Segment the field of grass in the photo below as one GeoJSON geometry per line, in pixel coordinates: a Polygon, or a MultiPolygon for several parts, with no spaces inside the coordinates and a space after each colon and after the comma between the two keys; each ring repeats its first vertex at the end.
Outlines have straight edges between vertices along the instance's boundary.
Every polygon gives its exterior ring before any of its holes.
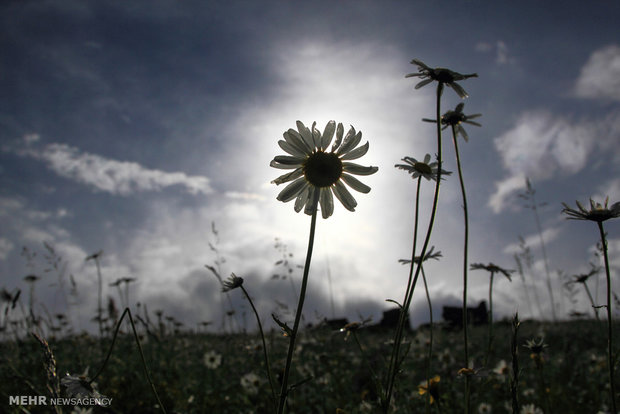
{"type": "MultiPolygon", "coordinates": [[[[187,333],[164,335],[142,333],[143,351],[155,386],[168,413],[273,413],[260,336],[247,334],[221,335],[187,333]]],[[[557,324],[523,321],[518,332],[518,397],[521,408],[534,409],[529,404],[553,413],[595,413],[605,409],[609,393],[605,352],[606,338],[605,323],[588,320],[577,320],[557,324]],[[523,345],[531,338],[543,338],[548,347],[544,348],[541,359],[537,361],[523,345]]],[[[379,411],[373,371],[379,378],[385,374],[392,344],[393,332],[359,328],[354,335],[323,327],[300,331],[290,384],[301,383],[291,392],[287,402],[289,413],[371,413],[379,411]]],[[[462,412],[464,381],[461,370],[462,339],[460,330],[450,330],[435,326],[430,376],[440,376],[437,391],[440,400],[427,407],[426,395],[420,395],[419,384],[425,384],[429,341],[429,328],[407,333],[404,342],[408,352],[397,381],[392,406],[394,413],[462,412]]],[[[471,405],[475,412],[511,413],[511,323],[498,321],[495,326],[495,338],[487,369],[481,366],[486,354],[487,327],[471,327],[471,353],[474,363],[471,391],[471,405]]],[[[147,380],[133,335],[120,334],[106,368],[96,380],[96,388],[102,395],[113,398],[110,408],[95,407],[91,412],[136,413],[160,412],[147,380]]],[[[0,384],[3,413],[38,413],[53,412],[52,407],[7,406],[10,395],[49,395],[45,356],[39,343],[31,336],[18,341],[5,341],[0,346],[0,384]]],[[[60,378],[65,373],[95,375],[112,340],[88,336],[75,336],[58,340],[48,338],[60,378]]],[[[265,334],[275,377],[283,368],[288,342],[278,331],[265,334]]],[[[72,412],[75,407],[61,407],[63,412],[72,412]]]]}

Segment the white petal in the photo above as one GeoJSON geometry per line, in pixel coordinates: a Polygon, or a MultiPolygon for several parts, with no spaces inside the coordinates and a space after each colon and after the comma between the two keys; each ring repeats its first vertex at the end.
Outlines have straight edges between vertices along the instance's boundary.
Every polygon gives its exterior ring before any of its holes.
{"type": "Polygon", "coordinates": [[[301,210],[305,205],[312,187],[308,186],[306,190],[301,193],[297,198],[295,202],[294,209],[296,212],[300,212],[301,210]]]}
{"type": "Polygon", "coordinates": [[[296,170],[278,177],[272,181],[270,182],[277,185],[282,184],[286,182],[291,181],[302,176],[303,174],[303,169],[301,168],[296,169],[296,170]]]}
{"type": "Polygon", "coordinates": [[[346,174],[342,174],[342,178],[344,182],[348,184],[350,187],[359,192],[366,193],[370,192],[371,188],[358,180],[354,177],[350,175],[346,174]]]}
{"type": "Polygon", "coordinates": [[[463,99],[468,97],[468,95],[465,91],[460,85],[455,82],[452,82],[447,84],[448,86],[453,88],[458,95],[463,99]]]}
{"type": "Polygon", "coordinates": [[[312,215],[314,211],[315,208],[314,201],[316,193],[321,190],[319,188],[311,186],[309,186],[308,193],[308,200],[305,207],[304,212],[304,213],[308,215],[312,215]]]}
{"type": "Polygon", "coordinates": [[[316,122],[313,122],[312,129],[311,127],[312,132],[312,136],[314,145],[316,148],[319,148],[321,144],[321,135],[319,130],[317,129],[316,128],[316,122]]]}
{"type": "Polygon", "coordinates": [[[357,175],[370,175],[375,173],[378,171],[378,167],[371,167],[373,166],[368,167],[362,166],[358,164],[347,162],[343,162],[343,171],[346,172],[357,175]]]}
{"type": "Polygon", "coordinates": [[[286,141],[297,148],[297,149],[305,154],[309,154],[312,150],[305,142],[299,133],[293,129],[290,129],[283,134],[286,141]]]}
{"type": "Polygon", "coordinates": [[[301,121],[297,121],[296,125],[300,134],[304,141],[308,146],[309,147],[313,149],[314,148],[314,144],[312,134],[311,132],[301,121]]]}
{"type": "Polygon", "coordinates": [[[274,161],[281,164],[290,165],[296,165],[300,166],[303,162],[305,158],[301,157],[296,157],[283,155],[279,155],[279,156],[274,157],[274,161]]]}
{"type": "Polygon", "coordinates": [[[337,127],[336,137],[336,141],[332,147],[332,152],[336,151],[339,147],[342,141],[343,137],[344,130],[343,125],[342,123],[339,123],[337,127]]]}
{"type": "Polygon", "coordinates": [[[347,135],[342,145],[337,152],[338,155],[343,154],[351,150],[357,146],[361,140],[362,136],[362,132],[361,131],[355,134],[355,130],[352,126],[351,129],[347,135]],[[352,130],[353,134],[350,134],[352,130]]]}
{"type": "Polygon", "coordinates": [[[334,206],[332,193],[329,188],[322,188],[320,191],[320,202],[322,217],[325,219],[331,216],[333,213],[334,206]]]}
{"type": "Polygon", "coordinates": [[[332,141],[336,126],[335,121],[331,120],[327,124],[324,130],[323,135],[321,139],[321,143],[320,147],[325,151],[332,141]]]}
{"type": "Polygon", "coordinates": [[[352,150],[347,153],[346,153],[340,158],[343,160],[351,160],[359,158],[366,154],[369,148],[369,144],[368,142],[362,146],[352,150]]]}
{"type": "Polygon", "coordinates": [[[306,154],[298,149],[297,147],[288,142],[283,140],[278,140],[278,144],[283,150],[289,154],[294,155],[292,156],[304,157],[306,154]]]}
{"type": "Polygon", "coordinates": [[[274,168],[283,169],[295,169],[299,167],[299,165],[285,164],[278,163],[275,159],[270,162],[270,166],[274,168]]]}
{"type": "Polygon", "coordinates": [[[306,177],[301,177],[289,184],[281,191],[277,197],[277,200],[284,202],[287,202],[291,200],[300,195],[303,190],[309,185],[305,178],[306,177]]]}
{"type": "Polygon", "coordinates": [[[357,204],[356,200],[354,198],[346,188],[340,181],[337,181],[334,186],[331,187],[335,195],[340,201],[346,209],[350,211],[354,211],[357,204]]]}
{"type": "Polygon", "coordinates": [[[432,82],[433,80],[432,78],[428,78],[428,79],[423,80],[417,84],[415,85],[415,89],[418,89],[432,82]]]}

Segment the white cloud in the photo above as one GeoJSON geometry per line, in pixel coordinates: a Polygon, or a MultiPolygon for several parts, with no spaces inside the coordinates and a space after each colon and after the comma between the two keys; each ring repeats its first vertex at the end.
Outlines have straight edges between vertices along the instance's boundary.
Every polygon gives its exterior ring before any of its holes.
{"type": "Polygon", "coordinates": [[[620,46],[616,45],[610,45],[594,51],[586,63],[582,68],[574,89],[577,96],[584,98],[597,99],[608,99],[620,101],[620,46]]]}
{"type": "MultiPolygon", "coordinates": [[[[542,234],[542,238],[545,244],[546,245],[556,239],[560,233],[561,229],[558,227],[551,227],[544,230],[542,234]]],[[[531,248],[537,248],[541,246],[541,238],[540,234],[536,233],[523,238],[525,245],[531,248]]],[[[519,243],[512,243],[504,248],[504,253],[512,255],[522,251],[519,243]]]]}
{"type": "Polygon", "coordinates": [[[620,147],[614,144],[620,136],[620,130],[613,126],[620,121],[620,113],[616,112],[610,114],[601,120],[585,120],[575,121],[543,111],[530,111],[522,114],[517,120],[514,127],[494,140],[495,146],[508,173],[504,179],[496,182],[496,191],[491,196],[488,203],[497,214],[504,209],[515,192],[523,188],[524,176],[539,181],[548,180],[558,175],[569,176],[578,173],[588,166],[592,168],[591,158],[596,152],[614,157],[620,157],[620,147]]]}
{"type": "Polygon", "coordinates": [[[511,56],[509,52],[508,47],[504,41],[498,40],[494,44],[487,42],[479,42],[475,45],[474,50],[481,53],[488,53],[495,52],[495,63],[499,65],[512,64],[516,62],[515,58],[511,56]]]}
{"type": "Polygon", "coordinates": [[[0,238],[0,260],[6,260],[9,254],[13,249],[14,248],[14,244],[8,240],[4,238],[0,238]]]}
{"type": "Polygon", "coordinates": [[[189,176],[181,172],[167,172],[146,168],[137,163],[110,159],[97,155],[87,153],[66,144],[53,143],[47,145],[41,149],[29,147],[17,152],[46,162],[50,169],[62,176],[112,194],[128,195],[136,191],[156,191],[169,186],[178,185],[184,186],[192,194],[207,194],[212,192],[209,178],[202,176],[189,176]]]}

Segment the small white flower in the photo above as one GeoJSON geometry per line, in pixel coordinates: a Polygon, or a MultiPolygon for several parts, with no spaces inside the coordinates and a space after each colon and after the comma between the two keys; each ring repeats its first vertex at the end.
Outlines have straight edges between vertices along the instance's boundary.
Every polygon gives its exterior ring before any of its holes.
{"type": "Polygon", "coordinates": [[[214,369],[218,368],[221,364],[222,356],[214,351],[212,350],[210,351],[209,351],[203,356],[203,360],[206,367],[210,369],[214,369]]]}
{"type": "Polygon", "coordinates": [[[96,384],[91,384],[86,376],[71,375],[67,373],[66,376],[61,379],[61,385],[66,388],[67,395],[71,398],[101,398],[102,396],[95,388],[96,384]]]}
{"type": "Polygon", "coordinates": [[[492,370],[495,374],[503,376],[508,375],[509,371],[509,367],[505,360],[503,360],[503,359],[498,362],[497,366],[492,370]]]}
{"type": "Polygon", "coordinates": [[[246,391],[249,394],[253,395],[257,394],[259,389],[260,383],[260,378],[256,374],[252,373],[248,373],[242,377],[240,381],[241,385],[246,391]]]}
{"type": "Polygon", "coordinates": [[[537,407],[533,404],[528,404],[521,407],[521,409],[520,414],[544,414],[543,410],[537,407]]]}
{"type": "Polygon", "coordinates": [[[492,413],[492,409],[491,405],[483,402],[478,406],[478,413],[481,414],[490,414],[492,413]]]}

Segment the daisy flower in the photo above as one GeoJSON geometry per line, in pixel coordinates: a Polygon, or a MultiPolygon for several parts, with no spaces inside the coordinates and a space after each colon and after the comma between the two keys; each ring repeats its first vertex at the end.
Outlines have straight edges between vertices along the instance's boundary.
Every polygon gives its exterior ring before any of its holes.
{"type": "Polygon", "coordinates": [[[409,74],[405,76],[406,78],[413,77],[418,77],[422,79],[415,87],[416,90],[434,81],[440,82],[440,86],[444,84],[450,87],[462,98],[466,98],[468,96],[464,89],[458,84],[455,82],[472,77],[477,77],[477,73],[464,75],[445,68],[431,68],[419,59],[413,59],[410,63],[418,66],[418,72],[409,74]]]}
{"type": "Polygon", "coordinates": [[[594,221],[600,223],[609,219],[620,217],[620,202],[616,202],[612,206],[608,208],[608,199],[607,197],[603,205],[590,199],[590,210],[586,209],[579,201],[576,201],[579,210],[570,208],[567,204],[563,203],[564,208],[562,212],[569,216],[569,219],[594,221]]]}
{"type": "Polygon", "coordinates": [[[222,282],[223,287],[222,290],[224,293],[242,286],[244,281],[243,278],[237,276],[233,273],[231,273],[231,275],[227,280],[222,282]]]}
{"type": "MultiPolygon", "coordinates": [[[[426,154],[423,161],[419,161],[411,157],[406,157],[401,160],[407,164],[396,164],[395,167],[406,171],[411,174],[413,179],[415,179],[421,176],[430,181],[431,180],[437,181],[438,171],[438,162],[429,163],[431,158],[430,154],[426,154]]],[[[442,175],[450,175],[451,173],[442,169],[441,172],[442,175]]]]}
{"type": "Polygon", "coordinates": [[[354,211],[357,204],[356,200],[346,188],[345,183],[358,192],[368,193],[370,188],[351,175],[370,175],[378,172],[378,167],[367,167],[350,162],[365,155],[369,148],[368,142],[358,147],[363,134],[351,127],[343,139],[344,129],[342,124],[329,121],[321,134],[315,127],[315,122],[310,130],[301,121],[297,121],[297,131],[291,128],[283,134],[284,140],[277,141],[279,145],[288,155],[278,155],[271,161],[270,167],[294,170],[271,181],[277,185],[290,182],[277,196],[278,201],[287,202],[295,199],[294,209],[297,213],[304,208],[306,214],[311,215],[313,210],[315,197],[318,197],[323,219],[332,215],[334,207],[333,194],[349,211],[354,211]],[[328,149],[333,139],[335,133],[336,140],[329,151],[328,149]]]}
{"type": "Polygon", "coordinates": [[[247,393],[253,395],[257,394],[259,389],[260,383],[260,378],[256,374],[252,373],[248,373],[243,376],[240,381],[241,386],[244,388],[247,393]]]}
{"type": "Polygon", "coordinates": [[[515,271],[502,268],[492,263],[485,265],[481,263],[473,263],[470,267],[471,270],[485,270],[489,272],[494,274],[499,273],[503,274],[510,282],[512,277],[509,275],[515,271]]]}
{"type": "Polygon", "coordinates": [[[203,357],[203,361],[206,367],[210,369],[215,369],[221,365],[222,357],[221,355],[212,350],[206,353],[203,357]]]}
{"type": "MultiPolygon", "coordinates": [[[[455,127],[456,135],[461,134],[467,143],[468,141],[468,135],[461,123],[465,123],[476,126],[481,127],[480,123],[470,120],[482,116],[482,114],[478,114],[466,115],[463,113],[464,103],[459,103],[454,110],[450,110],[443,114],[441,118],[441,124],[445,126],[441,129],[445,129],[449,126],[455,127]]],[[[422,121],[435,123],[438,121],[431,119],[423,118],[422,121]]]]}
{"type": "Polygon", "coordinates": [[[478,414],[488,414],[492,413],[492,409],[491,405],[483,402],[479,404],[478,409],[478,414]]]}
{"type": "Polygon", "coordinates": [[[521,407],[521,409],[520,414],[544,414],[543,410],[537,407],[533,404],[528,404],[521,407]]]}
{"type": "Polygon", "coordinates": [[[61,380],[61,385],[65,387],[67,395],[71,398],[99,398],[103,396],[94,388],[96,385],[90,383],[88,378],[84,376],[76,375],[71,375],[67,373],[61,380]]]}

